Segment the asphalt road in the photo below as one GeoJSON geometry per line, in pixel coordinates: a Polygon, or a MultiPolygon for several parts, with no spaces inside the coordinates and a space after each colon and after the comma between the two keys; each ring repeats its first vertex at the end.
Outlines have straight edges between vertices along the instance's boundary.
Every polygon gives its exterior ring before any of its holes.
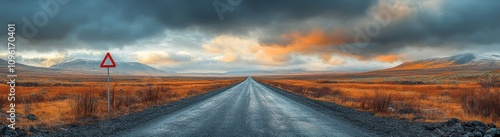
{"type": "Polygon", "coordinates": [[[121,132],[114,135],[119,136],[223,136],[376,136],[354,125],[319,110],[312,108],[305,104],[287,97],[272,90],[250,78],[243,82],[227,90],[174,112],[164,115],[121,132]]]}

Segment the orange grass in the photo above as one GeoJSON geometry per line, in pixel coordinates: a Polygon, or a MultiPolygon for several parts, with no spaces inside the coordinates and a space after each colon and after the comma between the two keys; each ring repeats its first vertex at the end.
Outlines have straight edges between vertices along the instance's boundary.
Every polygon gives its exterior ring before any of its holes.
{"type": "Polygon", "coordinates": [[[279,76],[257,77],[256,80],[301,95],[314,99],[328,102],[332,102],[362,111],[369,111],[375,113],[375,115],[395,118],[406,119],[413,121],[438,122],[444,121],[451,118],[459,118],[463,120],[478,120],[487,123],[494,123],[500,126],[499,109],[495,104],[500,104],[500,87],[494,86],[499,84],[498,78],[499,74],[483,73],[447,73],[441,74],[411,76],[410,74],[394,76],[362,76],[354,74],[346,75],[341,75],[321,76],[317,75],[291,76],[279,76]],[[317,90],[308,90],[314,88],[329,88],[329,91],[324,91],[320,97],[316,95],[317,90]],[[481,109],[487,109],[488,111],[477,112],[481,109]],[[492,81],[492,77],[496,77],[497,81],[492,81]]]}
{"type": "MultiPolygon", "coordinates": [[[[234,78],[174,77],[134,77],[118,76],[112,79],[111,86],[112,112],[107,114],[107,84],[105,77],[97,78],[83,76],[75,78],[49,77],[34,79],[20,79],[16,88],[16,109],[17,119],[16,126],[23,128],[27,128],[31,125],[36,126],[44,126],[48,128],[55,127],[61,125],[86,123],[94,119],[104,119],[141,111],[150,107],[167,104],[182,99],[205,93],[240,82],[245,78],[234,78]],[[97,105],[95,110],[82,108],[82,103],[78,103],[88,94],[87,98],[97,105]],[[26,118],[27,114],[34,114],[38,119],[33,121],[26,118]],[[80,111],[88,111],[88,113],[80,111]]],[[[5,113],[8,108],[8,102],[4,101],[3,110],[1,113],[5,113]]],[[[8,85],[0,85],[0,91],[8,91],[8,85]]],[[[1,122],[7,123],[4,117],[1,122]]]]}

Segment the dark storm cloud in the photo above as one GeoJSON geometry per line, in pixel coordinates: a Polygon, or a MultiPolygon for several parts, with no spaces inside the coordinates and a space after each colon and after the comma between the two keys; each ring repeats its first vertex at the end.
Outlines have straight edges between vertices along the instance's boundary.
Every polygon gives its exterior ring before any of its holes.
{"type": "Polygon", "coordinates": [[[497,46],[500,42],[500,13],[500,1],[493,0],[479,1],[457,0],[446,0],[441,3],[441,7],[437,12],[423,7],[415,7],[414,13],[402,20],[392,22],[387,26],[382,28],[379,35],[370,38],[370,44],[366,47],[361,49],[359,55],[367,57],[367,58],[379,55],[395,53],[409,47],[419,48],[428,47],[434,47],[435,49],[444,48],[449,48],[457,50],[465,50],[487,48],[489,49],[492,46],[497,46]]]}
{"type": "MultiPolygon", "coordinates": [[[[395,0],[387,4],[381,3],[378,4],[362,18],[345,19],[338,22],[333,22],[341,25],[336,26],[318,25],[297,25],[294,30],[299,30],[299,39],[295,35],[287,36],[296,32],[280,28],[294,28],[293,25],[285,24],[281,26],[269,28],[271,33],[266,33],[264,38],[259,39],[262,45],[280,46],[284,47],[289,46],[301,47],[285,53],[289,54],[295,52],[307,54],[323,54],[327,53],[353,57],[360,59],[370,59],[382,55],[398,54],[408,52],[403,50],[431,47],[436,50],[450,49],[459,50],[465,50],[490,49],[500,44],[500,17],[500,1],[491,0],[481,1],[458,0],[428,1],[411,1],[407,2],[395,0]],[[391,16],[386,25],[376,19],[373,15],[384,18],[383,14],[391,16]],[[428,2],[434,2],[436,9],[429,8],[428,2]],[[312,35],[315,29],[319,29],[321,33],[316,35],[312,35]],[[335,35],[331,33],[341,29],[341,35],[335,35]],[[402,9],[395,7],[391,7],[395,5],[406,7],[402,9]],[[378,27],[374,27],[373,22],[375,22],[378,27]],[[322,44],[321,48],[315,48],[322,44]],[[310,45],[299,45],[306,43],[310,45]],[[286,34],[284,38],[282,34],[286,34]],[[338,43],[339,40],[343,42],[338,43]]],[[[338,18],[330,18],[334,21],[338,18]]],[[[318,22],[329,22],[327,20],[318,22]]]]}
{"type": "MultiPolygon", "coordinates": [[[[87,43],[85,48],[100,49],[106,49],[110,47],[120,47],[126,44],[136,42],[138,39],[157,36],[161,36],[164,29],[182,29],[194,27],[215,35],[224,33],[229,34],[244,34],[254,28],[264,26],[272,23],[301,21],[312,17],[323,16],[343,18],[348,18],[361,15],[377,1],[355,0],[338,0],[334,1],[320,0],[303,1],[299,0],[277,0],[273,1],[263,0],[243,0],[239,5],[231,6],[234,10],[223,13],[225,20],[221,21],[213,5],[214,0],[195,0],[187,1],[183,0],[169,1],[130,1],[107,0],[100,1],[96,0],[90,1],[62,0],[41,0],[39,1],[4,1],[0,7],[2,21],[18,23],[18,32],[29,40],[30,45],[39,45],[32,47],[44,50],[59,48],[73,48],[73,44],[77,42],[87,43]]],[[[217,0],[223,3],[228,4],[226,0],[217,0]]]]}

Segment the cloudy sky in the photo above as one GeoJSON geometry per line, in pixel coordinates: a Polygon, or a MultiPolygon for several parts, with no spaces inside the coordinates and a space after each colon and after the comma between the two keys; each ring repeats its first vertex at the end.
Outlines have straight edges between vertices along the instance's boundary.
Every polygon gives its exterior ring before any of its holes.
{"type": "MultiPolygon", "coordinates": [[[[16,1],[9,0],[0,4],[0,16],[2,24],[16,22],[18,61],[25,64],[46,67],[65,60],[78,58],[100,60],[109,50],[116,61],[138,62],[150,65],[164,70],[182,72],[222,72],[238,70],[265,70],[300,69],[314,71],[362,71],[392,67],[406,61],[434,57],[447,56],[463,53],[498,53],[500,48],[500,1],[496,0],[414,0],[307,0],[174,0],[147,2],[142,1],[100,0],[90,0],[84,1],[64,0],[16,1]]],[[[6,34],[1,34],[0,38],[6,39],[6,34]]]]}

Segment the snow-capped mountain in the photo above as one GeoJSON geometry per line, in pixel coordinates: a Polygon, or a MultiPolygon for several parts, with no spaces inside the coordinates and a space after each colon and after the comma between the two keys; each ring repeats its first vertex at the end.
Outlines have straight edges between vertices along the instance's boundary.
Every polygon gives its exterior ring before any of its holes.
{"type": "MultiPolygon", "coordinates": [[[[54,69],[58,69],[69,70],[80,72],[86,72],[92,74],[102,74],[106,73],[105,69],[99,67],[101,62],[102,61],[83,59],[68,59],[61,62],[51,66],[50,68],[54,69]]],[[[116,62],[117,67],[116,68],[112,68],[110,69],[110,73],[118,74],[131,75],[161,75],[169,73],[152,67],[147,65],[136,62],[116,62]]],[[[176,73],[174,72],[169,72],[172,73],[176,73]]]]}
{"type": "Polygon", "coordinates": [[[464,53],[466,54],[461,54],[449,57],[435,58],[419,60],[410,62],[406,62],[398,66],[391,69],[392,70],[404,70],[419,69],[442,68],[455,68],[472,69],[491,70],[500,69],[500,55],[476,54],[478,53],[464,53]]]}

